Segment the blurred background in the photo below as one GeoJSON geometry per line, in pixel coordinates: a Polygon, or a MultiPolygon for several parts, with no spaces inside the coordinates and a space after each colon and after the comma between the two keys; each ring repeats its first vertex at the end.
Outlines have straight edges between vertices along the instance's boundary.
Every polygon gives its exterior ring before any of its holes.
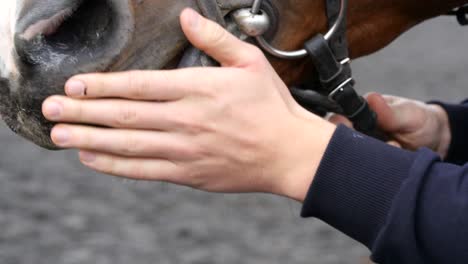
{"type": "MultiPolygon", "coordinates": [[[[208,194],[185,188],[156,183],[127,181],[93,173],[80,165],[75,152],[51,152],[40,149],[16,136],[2,124],[0,128],[0,264],[150,264],[209,264],[213,263],[234,264],[240,263],[291,264],[317,263],[324,264],[353,263],[366,263],[369,251],[316,219],[299,219],[300,205],[285,199],[262,194],[240,195],[208,194]]],[[[462,29],[453,18],[438,18],[417,27],[404,35],[390,46],[377,54],[355,61],[353,65],[360,92],[376,91],[424,100],[437,99],[456,102],[468,96],[468,27],[462,29]]]]}

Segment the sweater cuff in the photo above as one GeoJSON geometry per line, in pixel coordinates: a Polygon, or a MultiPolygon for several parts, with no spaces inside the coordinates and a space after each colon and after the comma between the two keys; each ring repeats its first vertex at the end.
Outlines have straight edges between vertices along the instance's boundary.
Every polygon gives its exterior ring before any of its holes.
{"type": "Polygon", "coordinates": [[[370,248],[385,222],[393,201],[403,181],[408,177],[408,173],[415,157],[414,153],[399,149],[342,126],[339,126],[333,136],[325,153],[303,206],[301,217],[316,217],[320,219],[370,248]]]}
{"type": "Polygon", "coordinates": [[[448,104],[440,102],[430,102],[430,103],[439,105],[446,111],[448,115],[451,134],[452,139],[450,144],[448,153],[445,161],[451,163],[462,165],[468,160],[468,124],[467,120],[468,116],[468,105],[464,104],[448,104]]]}

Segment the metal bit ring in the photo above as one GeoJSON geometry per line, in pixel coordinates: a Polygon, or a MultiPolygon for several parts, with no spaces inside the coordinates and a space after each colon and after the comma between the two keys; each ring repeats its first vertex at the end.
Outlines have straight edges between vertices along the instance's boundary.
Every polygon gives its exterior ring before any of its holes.
{"type": "MultiPolygon", "coordinates": [[[[307,51],[304,49],[293,51],[285,51],[278,49],[274,47],[267,41],[265,39],[262,35],[258,36],[254,36],[262,49],[263,49],[271,55],[278,58],[291,60],[303,58],[307,56],[307,51]]],[[[341,0],[340,11],[337,19],[333,25],[329,30],[324,36],[325,40],[329,41],[334,35],[343,21],[346,14],[348,4],[348,0],[341,0]]],[[[253,15],[257,15],[261,12],[260,8],[263,0],[255,0],[252,7],[251,11],[253,15]]]]}

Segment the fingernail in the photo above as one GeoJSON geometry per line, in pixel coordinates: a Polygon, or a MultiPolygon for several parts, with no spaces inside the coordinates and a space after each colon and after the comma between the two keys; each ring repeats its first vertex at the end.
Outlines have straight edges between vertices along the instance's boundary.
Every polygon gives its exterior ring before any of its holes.
{"type": "Polygon", "coordinates": [[[52,135],[51,135],[53,142],[59,146],[64,146],[70,139],[70,132],[68,129],[61,127],[57,127],[52,130],[52,135]]]}
{"type": "Polygon", "coordinates": [[[97,156],[95,154],[85,151],[80,151],[79,156],[80,156],[80,160],[84,163],[91,163],[95,161],[97,156]]]}
{"type": "Polygon", "coordinates": [[[66,83],[65,88],[66,94],[70,96],[84,96],[86,93],[86,87],[85,83],[79,80],[70,80],[66,83]]]}
{"type": "Polygon", "coordinates": [[[197,12],[192,9],[188,8],[186,12],[187,12],[188,22],[192,29],[197,29],[199,24],[200,16],[197,12]]]}
{"type": "Polygon", "coordinates": [[[55,101],[46,101],[44,105],[44,113],[43,113],[47,118],[55,120],[59,118],[60,118],[61,114],[62,114],[63,108],[62,104],[59,103],[55,101]]]}

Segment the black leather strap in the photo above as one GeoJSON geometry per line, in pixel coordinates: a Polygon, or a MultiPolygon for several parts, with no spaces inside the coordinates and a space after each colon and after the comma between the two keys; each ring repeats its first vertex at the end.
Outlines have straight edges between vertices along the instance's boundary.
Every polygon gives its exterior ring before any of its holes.
{"type": "MultiPolygon", "coordinates": [[[[329,42],[330,48],[333,52],[338,61],[341,61],[349,57],[348,44],[346,36],[347,20],[347,15],[343,19],[343,23],[339,25],[338,29],[337,29],[336,33],[329,42]]],[[[332,27],[338,18],[340,11],[341,6],[340,4],[341,0],[327,0],[326,5],[328,21],[328,28],[332,27]]]]}
{"type": "MultiPolygon", "coordinates": [[[[321,85],[320,93],[329,96],[329,98],[340,106],[343,113],[346,116],[353,122],[355,129],[372,136],[376,136],[376,115],[369,107],[366,101],[362,97],[358,95],[354,88],[355,81],[352,78],[351,68],[349,63],[342,63],[342,61],[348,58],[348,48],[346,38],[346,19],[339,26],[333,37],[328,41],[320,34],[305,43],[305,47],[312,61],[319,76],[321,85]]],[[[341,7],[341,0],[327,0],[327,12],[329,23],[329,28],[333,26],[338,18],[341,7]]]]}
{"type": "Polygon", "coordinates": [[[330,112],[339,114],[343,114],[341,108],[337,105],[335,101],[329,100],[329,98],[313,90],[305,89],[305,87],[296,86],[289,88],[292,94],[296,101],[306,109],[311,112],[319,116],[324,117],[330,112]]]}
{"type": "MultiPolygon", "coordinates": [[[[345,15],[342,22],[337,29],[337,30],[333,37],[329,40],[329,44],[330,48],[333,52],[338,62],[342,61],[349,58],[349,51],[347,37],[347,15],[345,15]]],[[[340,11],[341,5],[339,0],[327,0],[326,3],[328,22],[328,27],[331,28],[334,24],[338,18],[340,11]]],[[[352,71],[350,63],[343,65],[343,69],[347,74],[352,75],[352,71]]]]}

